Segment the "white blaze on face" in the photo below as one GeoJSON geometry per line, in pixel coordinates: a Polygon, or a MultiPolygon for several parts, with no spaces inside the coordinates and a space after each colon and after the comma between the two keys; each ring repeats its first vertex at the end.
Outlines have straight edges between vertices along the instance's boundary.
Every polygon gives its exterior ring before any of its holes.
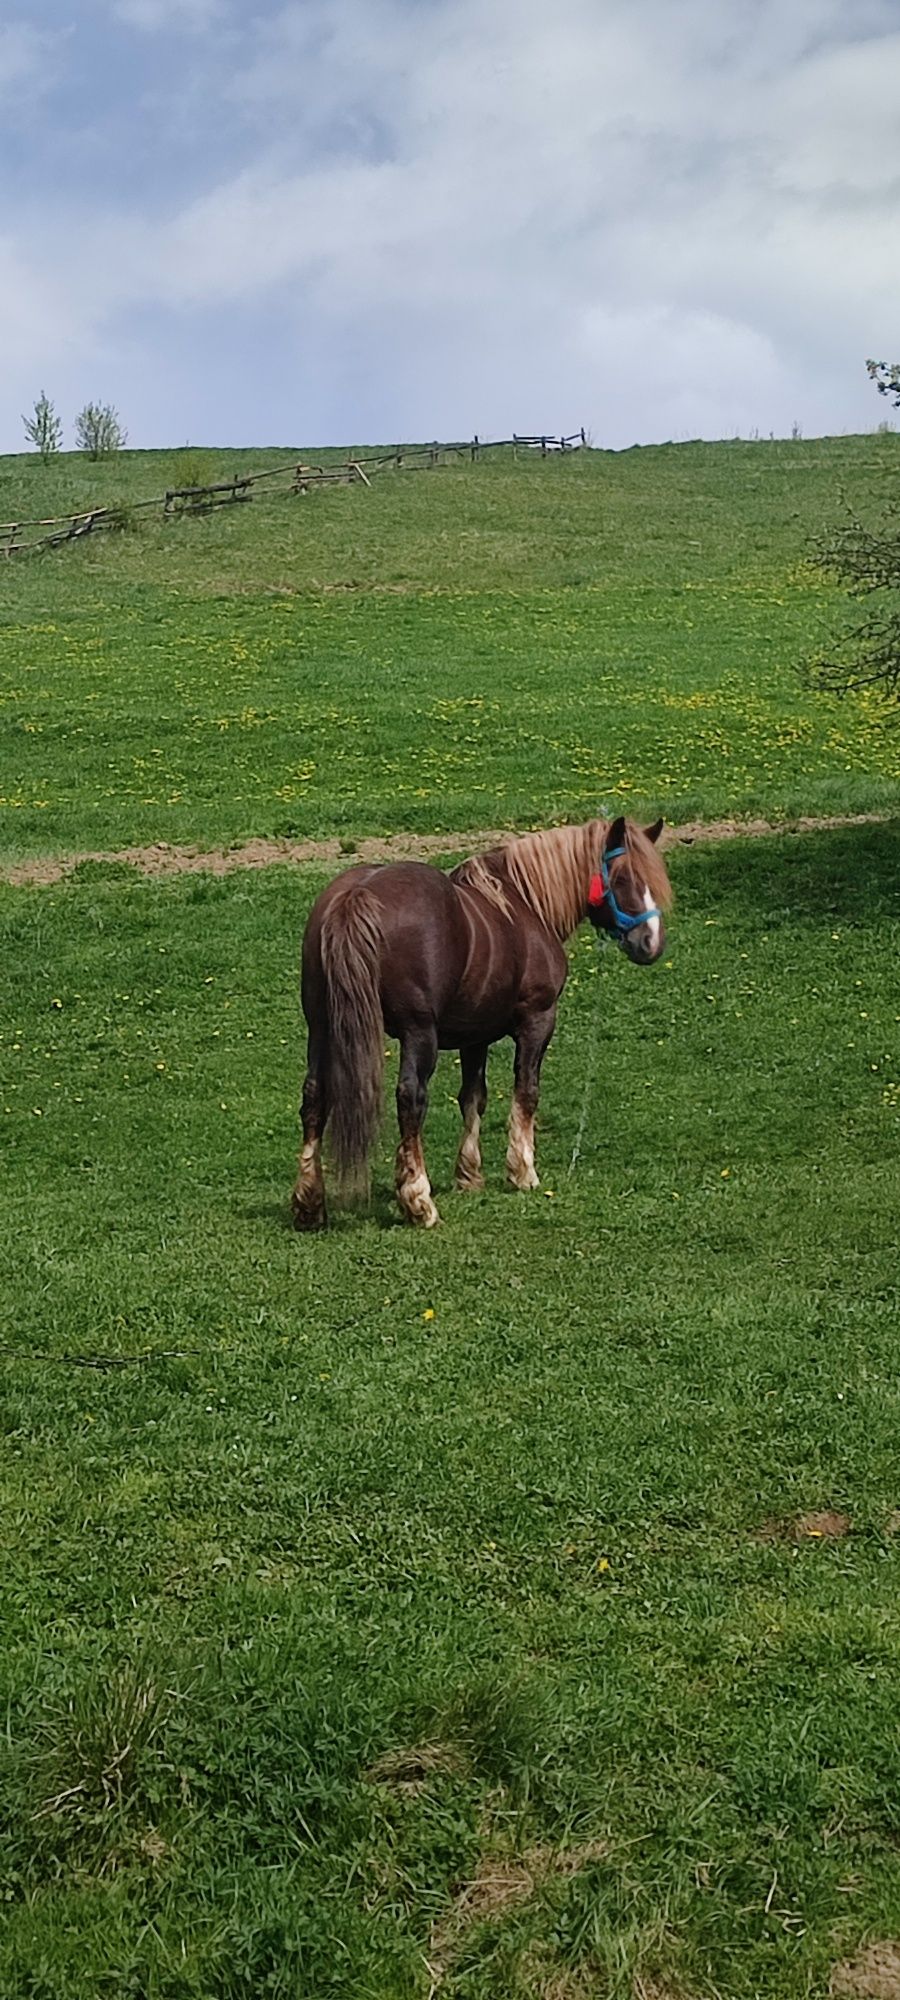
{"type": "MultiPolygon", "coordinates": [[[[660,917],[655,914],[648,919],[647,930],[651,946],[654,951],[658,949],[660,941],[660,917]]],[[[654,910],[653,898],[649,889],[645,888],[643,894],[643,901],[645,909],[649,911],[654,910]]]]}

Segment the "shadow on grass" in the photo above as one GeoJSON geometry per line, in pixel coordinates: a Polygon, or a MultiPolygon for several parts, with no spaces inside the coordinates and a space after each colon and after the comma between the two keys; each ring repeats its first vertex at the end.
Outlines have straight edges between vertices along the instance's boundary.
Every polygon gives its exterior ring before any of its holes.
{"type": "MultiPolygon", "coordinates": [[[[392,1189],[375,1187],[370,1201],[354,1200],[344,1201],[329,1188],[326,1232],[357,1227],[367,1221],[375,1222],[380,1228],[404,1228],[408,1226],[400,1213],[392,1189]]],[[[284,1200],[249,1203],[237,1211],[243,1220],[267,1223],[289,1236],[295,1236],[300,1240],[313,1241],[324,1232],[297,1230],[294,1223],[289,1191],[284,1200]]]]}
{"type": "Polygon", "coordinates": [[[900,918],[900,817],[886,823],[730,842],[711,848],[694,850],[689,861],[677,860],[673,872],[678,898],[687,912],[702,903],[722,921],[723,911],[733,910],[736,923],[769,929],[793,923],[870,926],[878,921],[895,922],[900,918]]]}

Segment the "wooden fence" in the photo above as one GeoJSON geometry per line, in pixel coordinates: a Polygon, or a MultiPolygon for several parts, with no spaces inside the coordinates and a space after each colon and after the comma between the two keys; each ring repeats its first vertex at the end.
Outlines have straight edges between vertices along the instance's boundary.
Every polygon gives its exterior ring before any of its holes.
{"type": "Polygon", "coordinates": [[[569,435],[516,435],[502,439],[441,442],[396,447],[379,453],[363,454],[324,466],[297,462],[247,474],[238,474],[215,484],[172,489],[147,499],[95,507],[55,518],[0,523],[0,555],[13,556],[61,546],[96,532],[110,532],[128,525],[135,514],[152,508],[171,518],[202,514],[223,506],[250,502],[259,488],[269,484],[275,492],[299,495],[323,486],[360,484],[369,489],[373,477],[387,470],[430,470],[456,457],[477,461],[484,453],[506,449],[539,453],[544,458],[586,446],[586,434],[583,428],[569,435]]]}

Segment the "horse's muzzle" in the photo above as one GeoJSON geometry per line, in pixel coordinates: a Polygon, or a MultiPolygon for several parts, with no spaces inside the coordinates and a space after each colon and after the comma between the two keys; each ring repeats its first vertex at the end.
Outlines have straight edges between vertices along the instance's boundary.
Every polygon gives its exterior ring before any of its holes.
{"type": "Polygon", "coordinates": [[[622,940],[622,948],[633,963],[644,966],[654,963],[664,954],[666,943],[666,935],[662,923],[657,919],[652,923],[637,928],[622,940]]]}

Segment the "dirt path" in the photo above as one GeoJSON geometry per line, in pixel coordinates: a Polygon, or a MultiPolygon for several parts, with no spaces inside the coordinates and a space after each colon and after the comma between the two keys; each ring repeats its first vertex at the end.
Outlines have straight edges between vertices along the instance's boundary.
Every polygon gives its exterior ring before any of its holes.
{"type": "MultiPolygon", "coordinates": [[[[427,859],[482,850],[509,837],[508,830],[459,832],[439,835],[398,834],[386,837],[361,838],[348,854],[337,837],[316,841],[283,841],[258,839],[224,849],[204,849],[160,843],[117,850],[88,850],[64,856],[39,857],[0,867],[0,880],[14,886],[51,885],[72,874],[82,862],[125,863],[143,876],[158,877],[189,873],[206,873],[219,876],[245,869],[259,869],[274,865],[333,865],[415,858],[427,859]]],[[[759,818],[693,822],[665,829],[663,845],[667,847],[884,823],[891,814],[874,812],[774,822],[759,818]]]]}

